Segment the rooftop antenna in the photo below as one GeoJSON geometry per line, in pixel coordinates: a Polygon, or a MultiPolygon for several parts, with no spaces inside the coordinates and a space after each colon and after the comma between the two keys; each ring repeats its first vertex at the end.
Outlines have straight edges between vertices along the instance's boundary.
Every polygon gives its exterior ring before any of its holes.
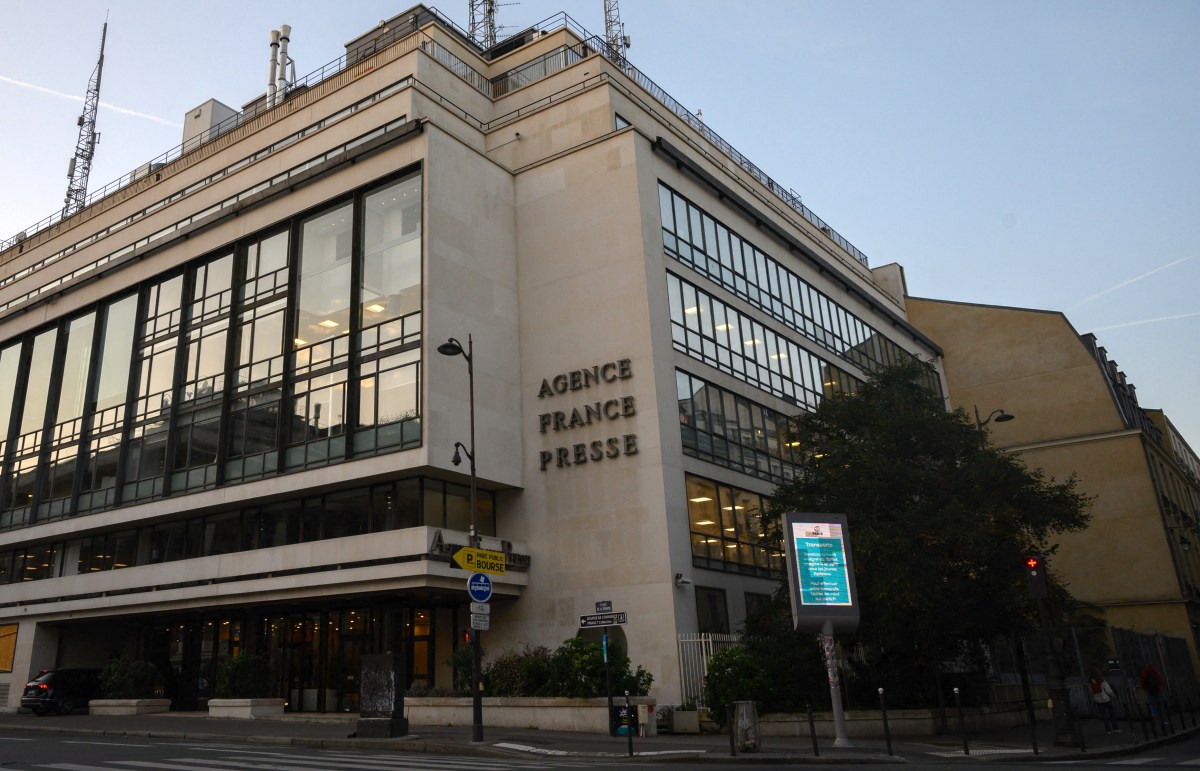
{"type": "Polygon", "coordinates": [[[624,33],[624,26],[620,19],[619,6],[618,0],[604,0],[605,16],[605,36],[609,58],[624,69],[627,63],[624,51],[631,46],[631,38],[624,33]]]}
{"type": "Polygon", "coordinates": [[[95,131],[96,125],[107,25],[107,17],[102,29],[99,58],[90,80],[84,103],[83,111],[78,119],[79,132],[75,152],[69,163],[67,175],[70,181],[66,193],[62,215],[64,219],[81,210],[86,203],[88,180],[96,146],[99,141],[99,133],[95,131]]]}
{"type": "Polygon", "coordinates": [[[485,50],[495,46],[497,39],[496,14],[496,0],[469,0],[469,36],[485,50]]]}

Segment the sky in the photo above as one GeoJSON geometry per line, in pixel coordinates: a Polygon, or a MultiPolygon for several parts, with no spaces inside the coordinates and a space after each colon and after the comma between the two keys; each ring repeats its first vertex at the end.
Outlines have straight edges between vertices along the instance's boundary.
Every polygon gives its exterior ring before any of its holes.
{"type": "MultiPolygon", "coordinates": [[[[786,0],[622,0],[621,17],[632,43],[629,60],[778,182],[799,192],[807,205],[870,257],[871,265],[903,264],[910,294],[939,299],[1063,311],[1079,333],[1093,332],[1135,386],[1142,407],[1161,408],[1200,454],[1200,67],[1200,3],[1193,0],[1011,0],[990,3],[953,0],[786,0]]],[[[237,108],[265,90],[269,31],[285,23],[293,27],[290,51],[301,77],[342,55],[344,43],[409,7],[409,2],[258,2],[210,0],[199,6],[156,0],[46,0],[0,6],[0,238],[7,238],[61,209],[84,93],[95,65],[106,11],[109,23],[98,122],[101,137],[89,182],[94,191],[180,143],[183,113],[213,97],[237,108]]],[[[513,33],[562,11],[595,34],[604,32],[604,0],[512,0],[500,4],[497,21],[513,33]]],[[[465,29],[468,0],[445,0],[434,6],[465,29]]]]}

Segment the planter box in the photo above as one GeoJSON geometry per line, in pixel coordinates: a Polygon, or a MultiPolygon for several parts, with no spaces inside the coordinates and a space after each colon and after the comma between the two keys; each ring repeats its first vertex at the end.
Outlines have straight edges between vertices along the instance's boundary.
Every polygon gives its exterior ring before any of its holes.
{"type": "Polygon", "coordinates": [[[170,699],[104,699],[88,701],[90,715],[136,715],[165,712],[169,711],[171,703],[170,699]]]}
{"type": "Polygon", "coordinates": [[[252,718],[283,715],[285,700],[277,698],[261,698],[259,699],[210,699],[207,704],[209,716],[215,718],[252,718]]]}
{"type": "MultiPolygon", "coordinates": [[[[587,699],[553,698],[487,697],[482,700],[485,726],[501,728],[536,728],[542,730],[582,732],[607,735],[609,730],[607,703],[604,697],[587,699]]],[[[405,696],[404,711],[410,726],[457,726],[468,727],[472,725],[472,700],[468,697],[423,697],[405,696]]],[[[630,705],[645,705],[649,716],[644,727],[648,735],[656,735],[655,702],[654,697],[631,697],[630,705]]],[[[624,695],[614,699],[614,706],[624,706],[624,695]]]]}
{"type": "Polygon", "coordinates": [[[695,710],[676,710],[671,713],[669,720],[669,729],[672,734],[700,734],[700,725],[699,712],[695,710]]]}

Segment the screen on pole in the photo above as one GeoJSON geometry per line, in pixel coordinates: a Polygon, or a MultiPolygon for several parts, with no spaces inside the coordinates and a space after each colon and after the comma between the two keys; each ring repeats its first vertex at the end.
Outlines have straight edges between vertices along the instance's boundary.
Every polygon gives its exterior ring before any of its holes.
{"type": "Polygon", "coordinates": [[[857,627],[859,614],[847,520],[844,515],[787,513],[783,516],[784,544],[788,559],[788,573],[794,622],[797,630],[819,630],[826,621],[831,622],[836,631],[851,631],[857,627]]]}

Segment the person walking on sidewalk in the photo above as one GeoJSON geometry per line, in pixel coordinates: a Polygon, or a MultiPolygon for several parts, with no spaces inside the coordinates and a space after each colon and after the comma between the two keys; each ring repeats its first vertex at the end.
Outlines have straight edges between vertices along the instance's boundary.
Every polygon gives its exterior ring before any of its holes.
{"type": "Polygon", "coordinates": [[[1164,727],[1169,727],[1167,709],[1164,697],[1165,680],[1152,664],[1147,664],[1141,674],[1141,684],[1146,694],[1147,702],[1152,718],[1161,722],[1164,727]]]}
{"type": "Polygon", "coordinates": [[[1103,722],[1106,734],[1121,733],[1118,724],[1114,706],[1115,694],[1111,687],[1098,670],[1094,670],[1089,681],[1093,701],[1103,722]]]}

